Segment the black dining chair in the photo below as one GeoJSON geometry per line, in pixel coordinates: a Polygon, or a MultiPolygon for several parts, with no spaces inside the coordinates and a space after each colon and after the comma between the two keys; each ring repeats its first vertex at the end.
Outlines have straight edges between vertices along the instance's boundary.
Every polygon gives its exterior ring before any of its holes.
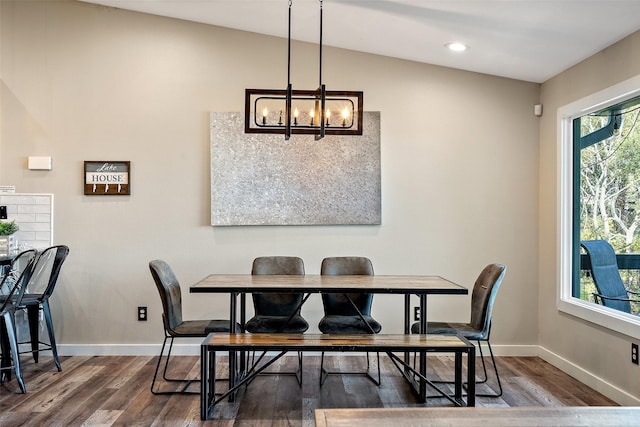
{"type": "Polygon", "coordinates": [[[36,363],[38,363],[39,351],[51,351],[57,370],[61,372],[61,366],[58,355],[49,301],[57,283],[62,266],[69,253],[69,248],[63,244],[47,248],[39,254],[33,268],[33,273],[28,283],[19,308],[27,310],[30,335],[31,352],[36,363]],[[39,317],[42,311],[47,330],[49,342],[40,341],[39,334],[39,317]]]}
{"type": "MultiPolygon", "coordinates": [[[[246,323],[245,330],[251,333],[303,333],[308,329],[309,325],[300,312],[304,299],[304,294],[295,292],[287,293],[253,293],[252,297],[254,309],[254,316],[246,323]]],[[[285,256],[266,256],[255,258],[252,265],[252,275],[305,275],[303,260],[299,257],[285,256]]],[[[298,369],[295,373],[279,372],[274,374],[295,374],[300,386],[302,382],[302,353],[298,353],[298,369]]],[[[264,352],[258,360],[253,363],[254,367],[265,356],[264,352]]],[[[262,372],[266,374],[273,374],[270,372],[262,372]]]]}
{"type": "Polygon", "coordinates": [[[584,248],[589,257],[590,265],[590,272],[597,292],[593,293],[595,302],[607,307],[627,313],[632,314],[638,314],[638,310],[632,310],[632,303],[636,304],[636,307],[640,307],[640,293],[630,290],[625,287],[619,272],[616,255],[612,246],[606,240],[590,240],[588,241],[581,241],[580,245],[584,248]]]}
{"type": "MultiPolygon", "coordinates": [[[[324,312],[324,317],[320,320],[319,327],[320,331],[325,334],[376,334],[380,332],[383,326],[371,316],[373,293],[323,293],[322,297],[324,312]]],[[[321,275],[374,275],[373,266],[367,257],[328,257],[322,260],[321,269],[321,275]]],[[[370,362],[367,352],[367,368],[365,372],[330,372],[324,368],[324,351],[321,356],[321,365],[320,386],[324,383],[329,374],[354,374],[365,375],[378,386],[381,380],[379,353],[377,353],[378,376],[377,380],[369,374],[370,362]]]]}
{"type": "MultiPolygon", "coordinates": [[[[490,335],[492,323],[492,312],[496,296],[505,275],[506,267],[501,264],[488,264],[481,272],[475,282],[472,292],[470,322],[466,323],[427,322],[427,334],[459,335],[471,341],[477,341],[481,363],[483,368],[484,378],[475,383],[482,384],[487,382],[488,378],[486,366],[483,355],[481,342],[485,342],[489,351],[499,390],[499,393],[476,393],[476,396],[485,397],[498,397],[502,395],[503,391],[495,359],[490,342],[490,335]]],[[[411,329],[413,333],[421,333],[419,323],[414,323],[411,329]]],[[[433,381],[435,382],[452,383],[448,381],[433,381]]]]}
{"type": "Polygon", "coordinates": [[[20,303],[33,270],[34,263],[37,256],[37,251],[32,249],[19,253],[13,260],[8,270],[6,270],[0,282],[0,348],[2,352],[2,357],[0,361],[0,382],[11,379],[11,369],[15,372],[16,378],[22,393],[26,393],[26,388],[22,374],[16,330],[15,319],[15,312],[20,303]]]}
{"type": "Polygon", "coordinates": [[[151,384],[151,392],[156,395],[167,394],[199,394],[201,393],[188,391],[189,385],[200,382],[199,378],[187,379],[170,378],[167,374],[174,338],[205,338],[210,332],[230,332],[230,319],[200,320],[183,320],[181,290],[180,285],[173,271],[165,261],[159,260],[149,262],[149,268],[161,298],[163,310],[164,339],[151,384]],[[168,382],[185,384],[181,390],[173,391],[159,391],[154,389],[167,340],[170,342],[163,369],[163,379],[168,382]]]}

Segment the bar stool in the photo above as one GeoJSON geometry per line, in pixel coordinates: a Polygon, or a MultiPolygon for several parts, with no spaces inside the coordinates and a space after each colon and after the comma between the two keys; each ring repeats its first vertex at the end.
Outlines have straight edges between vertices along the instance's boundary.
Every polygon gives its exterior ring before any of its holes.
{"type": "Polygon", "coordinates": [[[22,375],[15,323],[15,312],[20,303],[33,270],[34,263],[37,256],[37,250],[32,249],[20,253],[13,260],[9,268],[0,281],[0,347],[2,351],[2,358],[0,362],[0,382],[11,379],[10,372],[14,369],[21,392],[26,394],[26,387],[22,375]]]}

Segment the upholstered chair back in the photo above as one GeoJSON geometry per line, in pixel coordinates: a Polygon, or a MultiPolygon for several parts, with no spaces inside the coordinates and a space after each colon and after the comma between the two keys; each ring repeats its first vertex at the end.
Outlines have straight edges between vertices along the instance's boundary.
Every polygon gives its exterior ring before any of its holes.
{"type": "Polygon", "coordinates": [[[165,261],[159,260],[154,260],[149,263],[151,273],[161,298],[163,309],[163,318],[165,329],[170,332],[183,322],[182,314],[181,295],[181,290],[180,285],[175,275],[170,267],[165,261]]]}
{"type": "MultiPolygon", "coordinates": [[[[373,294],[367,293],[349,293],[349,298],[344,294],[335,293],[331,294],[322,294],[325,315],[334,315],[355,316],[359,315],[349,301],[350,298],[358,308],[363,315],[370,315],[373,297],[373,294]]],[[[373,265],[369,259],[365,257],[328,257],[323,260],[321,266],[321,275],[374,275],[373,265]]]]}
{"type": "Polygon", "coordinates": [[[482,271],[475,282],[472,295],[471,310],[471,319],[470,324],[473,329],[482,331],[480,339],[487,339],[490,329],[491,319],[493,307],[497,293],[506,271],[506,266],[499,264],[488,264],[482,271]]]}
{"type": "MultiPolygon", "coordinates": [[[[252,296],[256,315],[285,316],[289,316],[299,307],[304,295],[300,293],[253,293],[252,296]]],[[[305,273],[303,260],[299,257],[281,256],[267,256],[254,259],[252,270],[252,275],[304,275],[305,273]]]]}

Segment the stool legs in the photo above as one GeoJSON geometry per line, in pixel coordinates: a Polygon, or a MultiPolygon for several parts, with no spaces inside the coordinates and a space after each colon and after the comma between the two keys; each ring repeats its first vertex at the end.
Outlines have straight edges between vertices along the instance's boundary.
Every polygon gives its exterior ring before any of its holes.
{"type": "Polygon", "coordinates": [[[39,359],[39,352],[41,351],[51,350],[56,367],[59,372],[62,370],[57,351],[53,323],[48,299],[44,299],[41,303],[35,304],[30,304],[26,306],[30,335],[31,350],[35,363],[38,363],[39,359]],[[40,323],[39,318],[40,309],[42,310],[44,319],[47,329],[49,340],[48,344],[40,341],[39,332],[40,323]],[[42,344],[44,347],[40,348],[42,344]]]}
{"type": "Polygon", "coordinates": [[[20,362],[15,325],[12,313],[6,311],[0,320],[0,334],[5,335],[2,339],[2,349],[3,353],[1,370],[8,370],[9,372],[6,378],[10,378],[10,371],[12,368],[15,372],[16,378],[22,393],[26,393],[26,387],[23,379],[20,362]]]}
{"type": "Polygon", "coordinates": [[[53,357],[58,371],[62,371],[61,367],[57,352],[57,347],[55,339],[53,324],[51,314],[50,307],[47,299],[42,302],[42,307],[49,337],[49,341],[53,357]]]}

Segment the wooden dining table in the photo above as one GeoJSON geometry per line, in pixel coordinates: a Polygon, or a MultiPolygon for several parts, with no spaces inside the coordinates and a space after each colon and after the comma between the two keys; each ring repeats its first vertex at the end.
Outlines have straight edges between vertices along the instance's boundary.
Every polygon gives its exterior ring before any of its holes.
{"type": "MultiPolygon", "coordinates": [[[[303,304],[311,294],[324,293],[340,293],[344,294],[361,292],[377,294],[395,294],[404,296],[403,314],[404,318],[404,334],[411,334],[411,295],[417,295],[419,299],[420,317],[420,331],[426,334],[427,324],[427,296],[432,295],[468,295],[468,289],[442,277],[433,275],[262,275],[240,274],[210,274],[190,287],[190,293],[224,293],[230,295],[230,332],[237,332],[235,323],[245,324],[246,316],[246,295],[252,293],[306,293],[303,304]],[[240,298],[240,310],[238,310],[238,298],[240,298]]],[[[423,402],[427,400],[427,382],[421,378],[417,379],[406,369],[404,375],[423,402]]],[[[230,354],[229,361],[230,378],[233,386],[233,379],[238,376],[242,376],[245,368],[243,358],[237,359],[235,354],[230,354]]],[[[427,362],[426,353],[420,356],[418,371],[426,377],[427,362]]],[[[409,362],[409,354],[405,353],[405,361],[409,362]]]]}
{"type": "MultiPolygon", "coordinates": [[[[211,274],[190,287],[190,293],[231,293],[230,306],[230,326],[234,331],[237,318],[237,297],[255,292],[260,293],[303,293],[307,295],[317,293],[353,293],[364,292],[378,294],[401,294],[405,296],[404,317],[404,333],[410,333],[410,295],[417,295],[419,299],[421,330],[426,330],[427,315],[427,295],[468,295],[468,289],[439,276],[401,275],[269,275],[234,274],[211,274]]],[[[245,314],[243,301],[241,301],[241,325],[245,314]]]]}

